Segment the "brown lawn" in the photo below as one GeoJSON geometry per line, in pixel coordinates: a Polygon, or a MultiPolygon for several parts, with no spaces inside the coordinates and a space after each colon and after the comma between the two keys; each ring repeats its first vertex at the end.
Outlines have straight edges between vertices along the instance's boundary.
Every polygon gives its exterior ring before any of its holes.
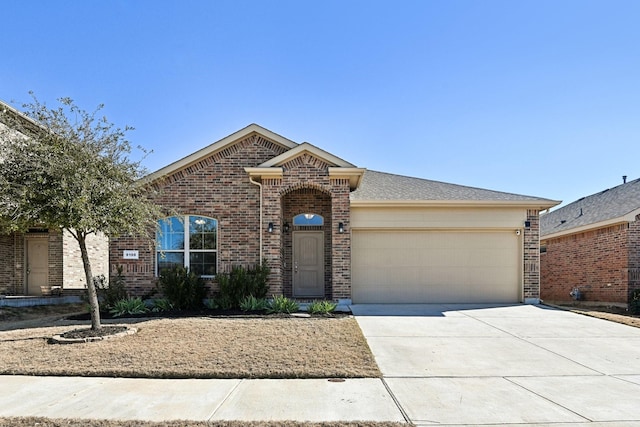
{"type": "Polygon", "coordinates": [[[178,319],[153,319],[130,321],[139,330],[136,334],[114,339],[88,343],[64,345],[47,343],[50,336],[80,327],[73,325],[13,329],[0,332],[0,374],[99,376],[171,378],[319,378],[342,377],[377,377],[381,375],[365,340],[356,322],[352,317],[332,318],[223,318],[194,317],[178,319]]]}

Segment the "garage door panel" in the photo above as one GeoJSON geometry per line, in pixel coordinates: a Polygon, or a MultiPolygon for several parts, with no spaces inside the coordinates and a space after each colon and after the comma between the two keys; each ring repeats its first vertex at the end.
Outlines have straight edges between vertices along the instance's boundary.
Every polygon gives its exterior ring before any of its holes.
{"type": "Polygon", "coordinates": [[[520,300],[519,239],[512,231],[494,232],[418,231],[361,231],[355,230],[353,234],[352,252],[353,303],[426,303],[459,302],[516,302],[520,300]]]}

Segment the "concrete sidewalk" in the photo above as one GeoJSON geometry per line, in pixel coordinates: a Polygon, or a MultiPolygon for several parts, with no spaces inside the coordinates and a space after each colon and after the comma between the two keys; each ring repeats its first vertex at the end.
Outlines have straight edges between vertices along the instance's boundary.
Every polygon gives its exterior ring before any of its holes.
{"type": "Polygon", "coordinates": [[[375,357],[388,388],[409,420],[417,425],[535,425],[607,426],[640,425],[640,329],[542,306],[523,305],[485,306],[463,305],[434,305],[420,306],[367,305],[351,307],[375,357]]]}
{"type": "Polygon", "coordinates": [[[334,382],[326,379],[252,380],[218,379],[205,380],[191,379],[154,379],[0,376],[0,417],[15,416],[40,416],[52,418],[76,418],[161,421],[176,420],[211,421],[221,420],[262,421],[294,420],[303,421],[356,421],[361,420],[404,421],[402,414],[380,379],[348,379],[343,382],[334,382]]]}
{"type": "Polygon", "coordinates": [[[444,425],[490,425],[600,427],[640,426],[640,329],[540,306],[523,305],[485,306],[457,305],[354,305],[352,309],[383,374],[383,379],[348,379],[339,383],[324,379],[292,380],[197,380],[0,376],[0,416],[42,416],[56,418],[81,418],[161,421],[183,419],[198,421],[234,420],[245,421],[410,421],[419,426],[444,425]]]}

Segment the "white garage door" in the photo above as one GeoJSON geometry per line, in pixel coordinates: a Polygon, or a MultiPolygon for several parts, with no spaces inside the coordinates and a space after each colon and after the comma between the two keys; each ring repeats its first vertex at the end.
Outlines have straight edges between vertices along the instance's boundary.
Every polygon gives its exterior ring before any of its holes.
{"type": "Polygon", "coordinates": [[[352,238],[352,299],[354,303],[472,303],[476,302],[507,303],[520,301],[520,260],[519,238],[514,231],[487,232],[453,231],[364,231],[354,230],[352,238]]]}

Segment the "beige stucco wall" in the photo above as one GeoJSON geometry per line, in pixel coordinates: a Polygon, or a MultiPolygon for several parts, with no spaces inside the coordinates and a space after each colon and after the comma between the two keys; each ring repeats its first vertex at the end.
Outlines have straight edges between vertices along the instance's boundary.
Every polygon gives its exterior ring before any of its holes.
{"type": "Polygon", "coordinates": [[[356,229],[406,228],[413,229],[419,228],[426,229],[500,229],[511,228],[515,230],[523,228],[526,217],[526,209],[520,208],[453,207],[360,207],[351,205],[351,228],[356,229]]]}
{"type": "MultiPolygon", "coordinates": [[[[63,287],[66,289],[82,289],[86,287],[86,279],[79,246],[77,241],[69,232],[65,231],[63,237],[63,287]]],[[[94,277],[102,274],[108,277],[108,256],[109,250],[107,237],[101,234],[96,235],[92,234],[87,237],[87,247],[92,269],[92,273],[94,277]]]]}

